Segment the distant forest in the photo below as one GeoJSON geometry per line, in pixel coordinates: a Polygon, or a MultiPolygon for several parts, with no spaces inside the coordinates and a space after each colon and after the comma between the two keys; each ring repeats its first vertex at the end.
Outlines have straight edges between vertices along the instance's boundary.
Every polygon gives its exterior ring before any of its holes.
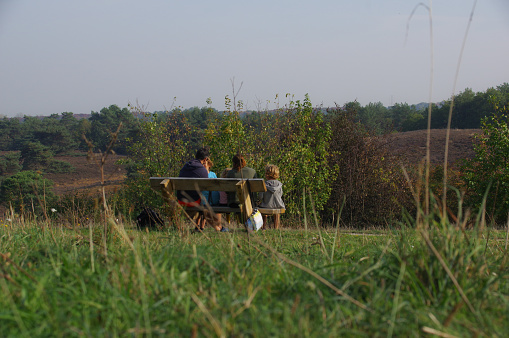
{"type": "MultiPolygon", "coordinates": [[[[201,144],[203,134],[209,121],[220,118],[224,113],[209,107],[177,108],[170,111],[153,113],[144,113],[135,107],[121,108],[116,105],[112,105],[97,112],[93,112],[86,118],[76,116],[70,111],[43,117],[33,117],[29,116],[0,119],[0,151],[4,152],[0,158],[0,175],[17,170],[9,167],[9,163],[23,163],[23,169],[30,169],[33,154],[45,154],[48,159],[53,155],[71,153],[77,151],[87,151],[88,147],[83,135],[99,150],[104,150],[109,142],[111,134],[123,123],[114,150],[120,154],[127,154],[129,143],[136,142],[143,120],[148,118],[163,121],[171,116],[179,116],[178,120],[194,129],[192,144],[201,144]],[[20,162],[19,155],[24,161],[20,162]]],[[[429,108],[427,104],[410,105],[406,103],[399,103],[387,108],[380,102],[368,104],[364,106],[355,101],[346,103],[343,107],[345,111],[355,112],[356,120],[373,134],[381,134],[427,129],[429,108]]],[[[474,92],[468,88],[455,96],[451,127],[457,129],[476,129],[481,127],[481,119],[494,114],[496,105],[508,106],[509,83],[505,83],[494,88],[490,88],[483,92],[474,92]]],[[[446,128],[451,104],[450,100],[431,104],[431,129],[446,128]]],[[[239,113],[244,125],[255,129],[261,127],[261,119],[265,116],[270,115],[272,111],[247,111],[239,113]]],[[[317,107],[323,111],[327,115],[327,108],[317,107]]]]}

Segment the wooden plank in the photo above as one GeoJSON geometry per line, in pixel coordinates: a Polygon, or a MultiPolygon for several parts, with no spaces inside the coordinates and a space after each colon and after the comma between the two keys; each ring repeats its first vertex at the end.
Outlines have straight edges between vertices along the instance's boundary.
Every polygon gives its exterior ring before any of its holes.
{"type": "Polygon", "coordinates": [[[163,199],[168,202],[170,201],[173,195],[173,188],[170,180],[168,179],[163,179],[159,185],[161,190],[161,191],[163,199]]]}
{"type": "Polygon", "coordinates": [[[253,210],[250,196],[248,188],[247,183],[246,181],[239,181],[236,186],[237,186],[237,196],[239,197],[239,201],[241,205],[243,219],[244,223],[252,213],[253,210]]]}
{"type": "Polygon", "coordinates": [[[258,208],[259,212],[265,215],[276,215],[285,213],[285,209],[276,209],[262,208],[258,208]]]}
{"type": "Polygon", "coordinates": [[[166,178],[158,177],[152,177],[149,179],[150,185],[151,187],[154,191],[159,192],[161,191],[160,183],[166,178]]]}
{"type": "MultiPolygon", "coordinates": [[[[215,191],[220,191],[233,192],[237,191],[237,183],[243,180],[238,178],[192,178],[170,177],[151,177],[150,180],[151,188],[156,191],[161,191],[160,183],[166,179],[170,179],[173,190],[186,190],[215,191]]],[[[250,179],[244,181],[248,181],[252,192],[263,192],[267,190],[263,179],[250,179]]]]}
{"type": "MultiPolygon", "coordinates": [[[[216,213],[240,213],[242,209],[238,208],[234,208],[219,206],[212,206],[209,208],[216,213]]],[[[210,209],[204,206],[202,207],[184,207],[184,209],[192,211],[202,211],[205,209],[209,210],[210,209]]]]}
{"type": "Polygon", "coordinates": [[[248,181],[250,185],[250,188],[251,192],[263,192],[267,191],[264,179],[250,179],[246,181],[248,181]]]}
{"type": "MultiPolygon", "coordinates": [[[[225,178],[197,178],[163,177],[151,177],[150,182],[151,188],[156,191],[162,193],[162,197],[169,203],[175,190],[190,191],[215,191],[236,192],[240,202],[241,206],[239,210],[242,214],[245,222],[251,214],[253,210],[250,195],[250,193],[263,192],[267,190],[263,179],[255,179],[225,178]]],[[[192,208],[186,208],[191,212],[192,208]]],[[[215,207],[213,210],[217,210],[215,207]]]]}

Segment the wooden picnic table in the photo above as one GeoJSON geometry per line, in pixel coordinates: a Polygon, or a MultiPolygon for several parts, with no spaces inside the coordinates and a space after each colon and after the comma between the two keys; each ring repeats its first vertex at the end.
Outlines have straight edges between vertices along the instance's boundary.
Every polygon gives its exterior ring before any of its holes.
{"type": "MultiPolygon", "coordinates": [[[[253,211],[250,193],[257,193],[266,191],[265,183],[263,179],[222,178],[195,178],[173,177],[151,177],[150,182],[151,188],[156,191],[161,193],[163,198],[167,203],[171,203],[177,190],[190,191],[215,191],[236,192],[240,202],[239,207],[237,208],[226,206],[206,206],[216,213],[241,213],[244,223],[253,211]]],[[[265,224],[268,215],[274,216],[274,224],[277,229],[280,223],[280,214],[284,213],[286,209],[280,209],[258,208],[258,209],[264,217],[265,224]]],[[[203,211],[205,207],[185,207],[186,210],[193,211],[203,211]]]]}

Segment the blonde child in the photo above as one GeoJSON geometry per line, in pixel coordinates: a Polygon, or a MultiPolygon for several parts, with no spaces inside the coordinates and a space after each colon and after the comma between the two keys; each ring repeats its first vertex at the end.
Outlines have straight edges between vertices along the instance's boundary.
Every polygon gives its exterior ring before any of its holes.
{"type": "Polygon", "coordinates": [[[265,183],[267,191],[262,193],[261,200],[259,207],[261,208],[280,209],[284,209],[285,207],[282,197],[283,192],[282,188],[283,184],[278,180],[279,176],[279,168],[275,165],[270,164],[265,167],[265,183]]]}
{"type": "MultiPolygon", "coordinates": [[[[276,165],[268,164],[265,168],[265,184],[268,191],[261,193],[261,202],[259,206],[260,208],[277,209],[284,209],[285,207],[282,197],[283,192],[282,188],[283,184],[278,180],[279,176],[279,169],[276,165]]],[[[267,229],[267,216],[263,214],[263,225],[262,229],[267,229]]],[[[275,215],[275,217],[279,217],[279,215],[275,215]]]]}

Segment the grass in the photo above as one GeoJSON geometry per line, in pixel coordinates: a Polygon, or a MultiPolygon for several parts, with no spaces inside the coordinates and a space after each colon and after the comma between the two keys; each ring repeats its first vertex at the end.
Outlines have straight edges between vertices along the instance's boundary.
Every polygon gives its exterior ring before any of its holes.
{"type": "MultiPolygon", "coordinates": [[[[350,233],[319,228],[263,231],[249,236],[242,228],[226,233],[191,234],[168,229],[158,232],[141,232],[113,219],[109,220],[107,230],[100,222],[69,229],[56,224],[13,219],[0,223],[0,336],[254,336],[421,336],[428,334],[444,337],[465,336],[503,336],[509,332],[509,270],[507,266],[507,233],[484,227],[482,219],[469,229],[460,217],[457,225],[441,217],[439,212],[430,211],[429,189],[425,189],[425,204],[416,198],[417,205],[426,205],[418,221],[408,219],[393,230],[350,233]]],[[[427,165],[430,161],[428,130],[427,165]]],[[[429,181],[427,166],[426,187],[429,181]]]]}
{"type": "Polygon", "coordinates": [[[208,230],[203,235],[171,230],[143,232],[111,222],[105,251],[102,224],[74,230],[34,223],[4,223],[0,231],[0,285],[3,296],[0,300],[0,336],[96,336],[100,335],[271,336],[419,336],[426,332],[454,336],[477,335],[500,336],[509,331],[509,295],[505,232],[477,229],[461,231],[453,225],[437,223],[433,228],[422,233],[416,227],[369,234],[351,234],[324,230],[268,230],[249,235],[241,228],[228,233],[218,233],[208,230]],[[442,259],[457,281],[457,286],[440,263],[442,259]],[[434,254],[429,244],[434,246],[439,255],[434,254]]]}

